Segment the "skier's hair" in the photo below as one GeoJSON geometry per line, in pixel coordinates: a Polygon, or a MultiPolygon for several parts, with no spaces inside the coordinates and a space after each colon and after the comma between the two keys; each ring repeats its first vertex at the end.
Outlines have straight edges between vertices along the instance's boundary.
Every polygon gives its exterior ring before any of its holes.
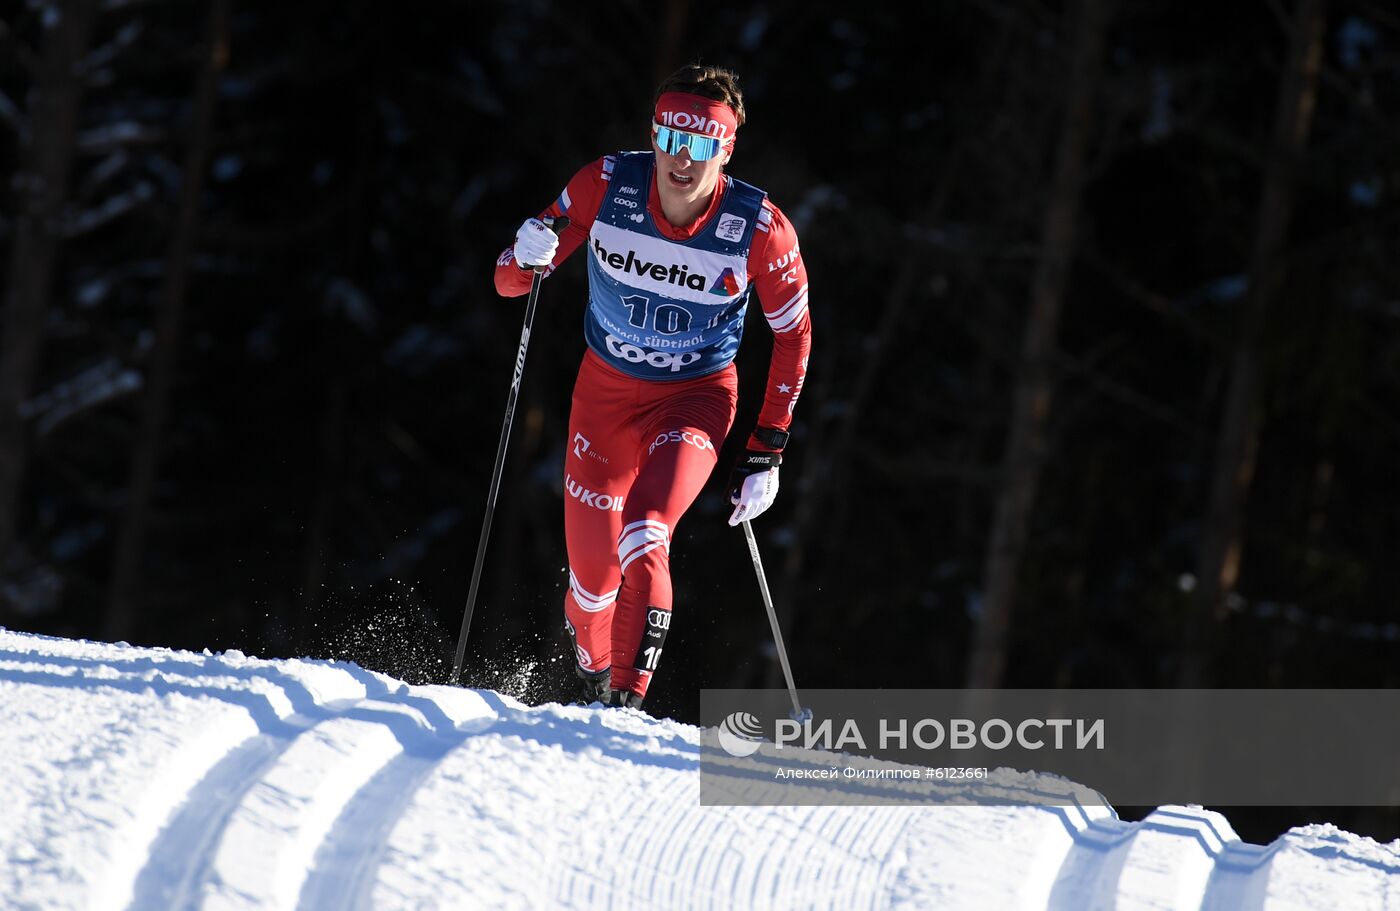
{"type": "Polygon", "coordinates": [[[653,105],[667,92],[682,92],[696,95],[725,103],[734,111],[738,125],[742,126],[746,120],[742,92],[739,86],[739,77],[734,71],[725,68],[695,63],[685,65],[663,80],[655,94],[653,105]]]}

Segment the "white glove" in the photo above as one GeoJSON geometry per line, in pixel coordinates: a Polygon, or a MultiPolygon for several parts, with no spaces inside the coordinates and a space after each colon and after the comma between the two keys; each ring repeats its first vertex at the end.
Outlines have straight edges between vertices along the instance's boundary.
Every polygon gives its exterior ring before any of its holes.
{"type": "Polygon", "coordinates": [[[513,250],[516,262],[523,268],[530,268],[549,265],[553,260],[558,244],[558,236],[544,222],[537,218],[531,218],[524,222],[517,232],[513,250]]]}
{"type": "Polygon", "coordinates": [[[730,500],[736,507],[728,521],[730,526],[755,519],[773,504],[779,491],[779,466],[781,458],[777,453],[759,453],[750,451],[737,464],[731,477],[730,500]]]}

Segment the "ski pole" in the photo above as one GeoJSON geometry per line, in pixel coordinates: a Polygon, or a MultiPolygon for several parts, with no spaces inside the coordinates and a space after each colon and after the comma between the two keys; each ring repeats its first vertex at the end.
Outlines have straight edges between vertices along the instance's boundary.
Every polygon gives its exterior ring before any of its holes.
{"type": "MultiPolygon", "coordinates": [[[[478,593],[492,520],[503,471],[503,467],[522,379],[530,334],[542,280],[547,266],[535,266],[507,403],[504,421],[498,447],[471,581],[449,684],[458,685],[461,675],[472,614],[478,593]]],[[[561,234],[570,223],[567,215],[543,220],[557,234],[561,234]]]]}
{"type": "Polygon", "coordinates": [[[811,709],[803,709],[800,704],[778,621],[763,569],[756,539],[749,521],[742,522],[762,596],[772,628],[775,643],[793,707],[791,718],[799,722],[810,721],[812,717],[811,709]]]}

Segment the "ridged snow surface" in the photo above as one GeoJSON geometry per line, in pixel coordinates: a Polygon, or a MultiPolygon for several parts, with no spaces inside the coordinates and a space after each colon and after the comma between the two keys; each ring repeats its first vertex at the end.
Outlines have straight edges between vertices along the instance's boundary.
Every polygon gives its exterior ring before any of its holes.
{"type": "Polygon", "coordinates": [[[1240,842],[1223,816],[1196,808],[1164,807],[1142,822],[1122,823],[1106,810],[1038,806],[878,807],[702,807],[699,802],[699,729],[625,710],[549,705],[533,708],[491,691],[408,685],[350,664],[212,655],[47,638],[0,630],[0,907],[26,909],[149,909],[804,908],[1071,909],[1400,910],[1400,842],[1383,845],[1323,825],[1296,829],[1265,848],[1240,842]]]}

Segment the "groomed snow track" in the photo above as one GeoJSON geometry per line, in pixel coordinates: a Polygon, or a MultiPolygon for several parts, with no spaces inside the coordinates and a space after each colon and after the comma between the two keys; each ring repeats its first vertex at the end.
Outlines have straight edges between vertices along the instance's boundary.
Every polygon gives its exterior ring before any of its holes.
{"type": "Polygon", "coordinates": [[[72,909],[723,908],[1153,909],[1400,910],[1400,842],[1383,846],[1324,825],[1295,830],[1265,848],[1240,842],[1223,816],[1197,808],[1163,807],[1141,822],[1126,823],[1101,810],[1031,806],[706,808],[698,804],[699,729],[622,710],[526,706],[492,692],[408,685],[345,663],[274,661],[52,639],[0,630],[0,802],[0,894],[5,908],[72,909]]]}

